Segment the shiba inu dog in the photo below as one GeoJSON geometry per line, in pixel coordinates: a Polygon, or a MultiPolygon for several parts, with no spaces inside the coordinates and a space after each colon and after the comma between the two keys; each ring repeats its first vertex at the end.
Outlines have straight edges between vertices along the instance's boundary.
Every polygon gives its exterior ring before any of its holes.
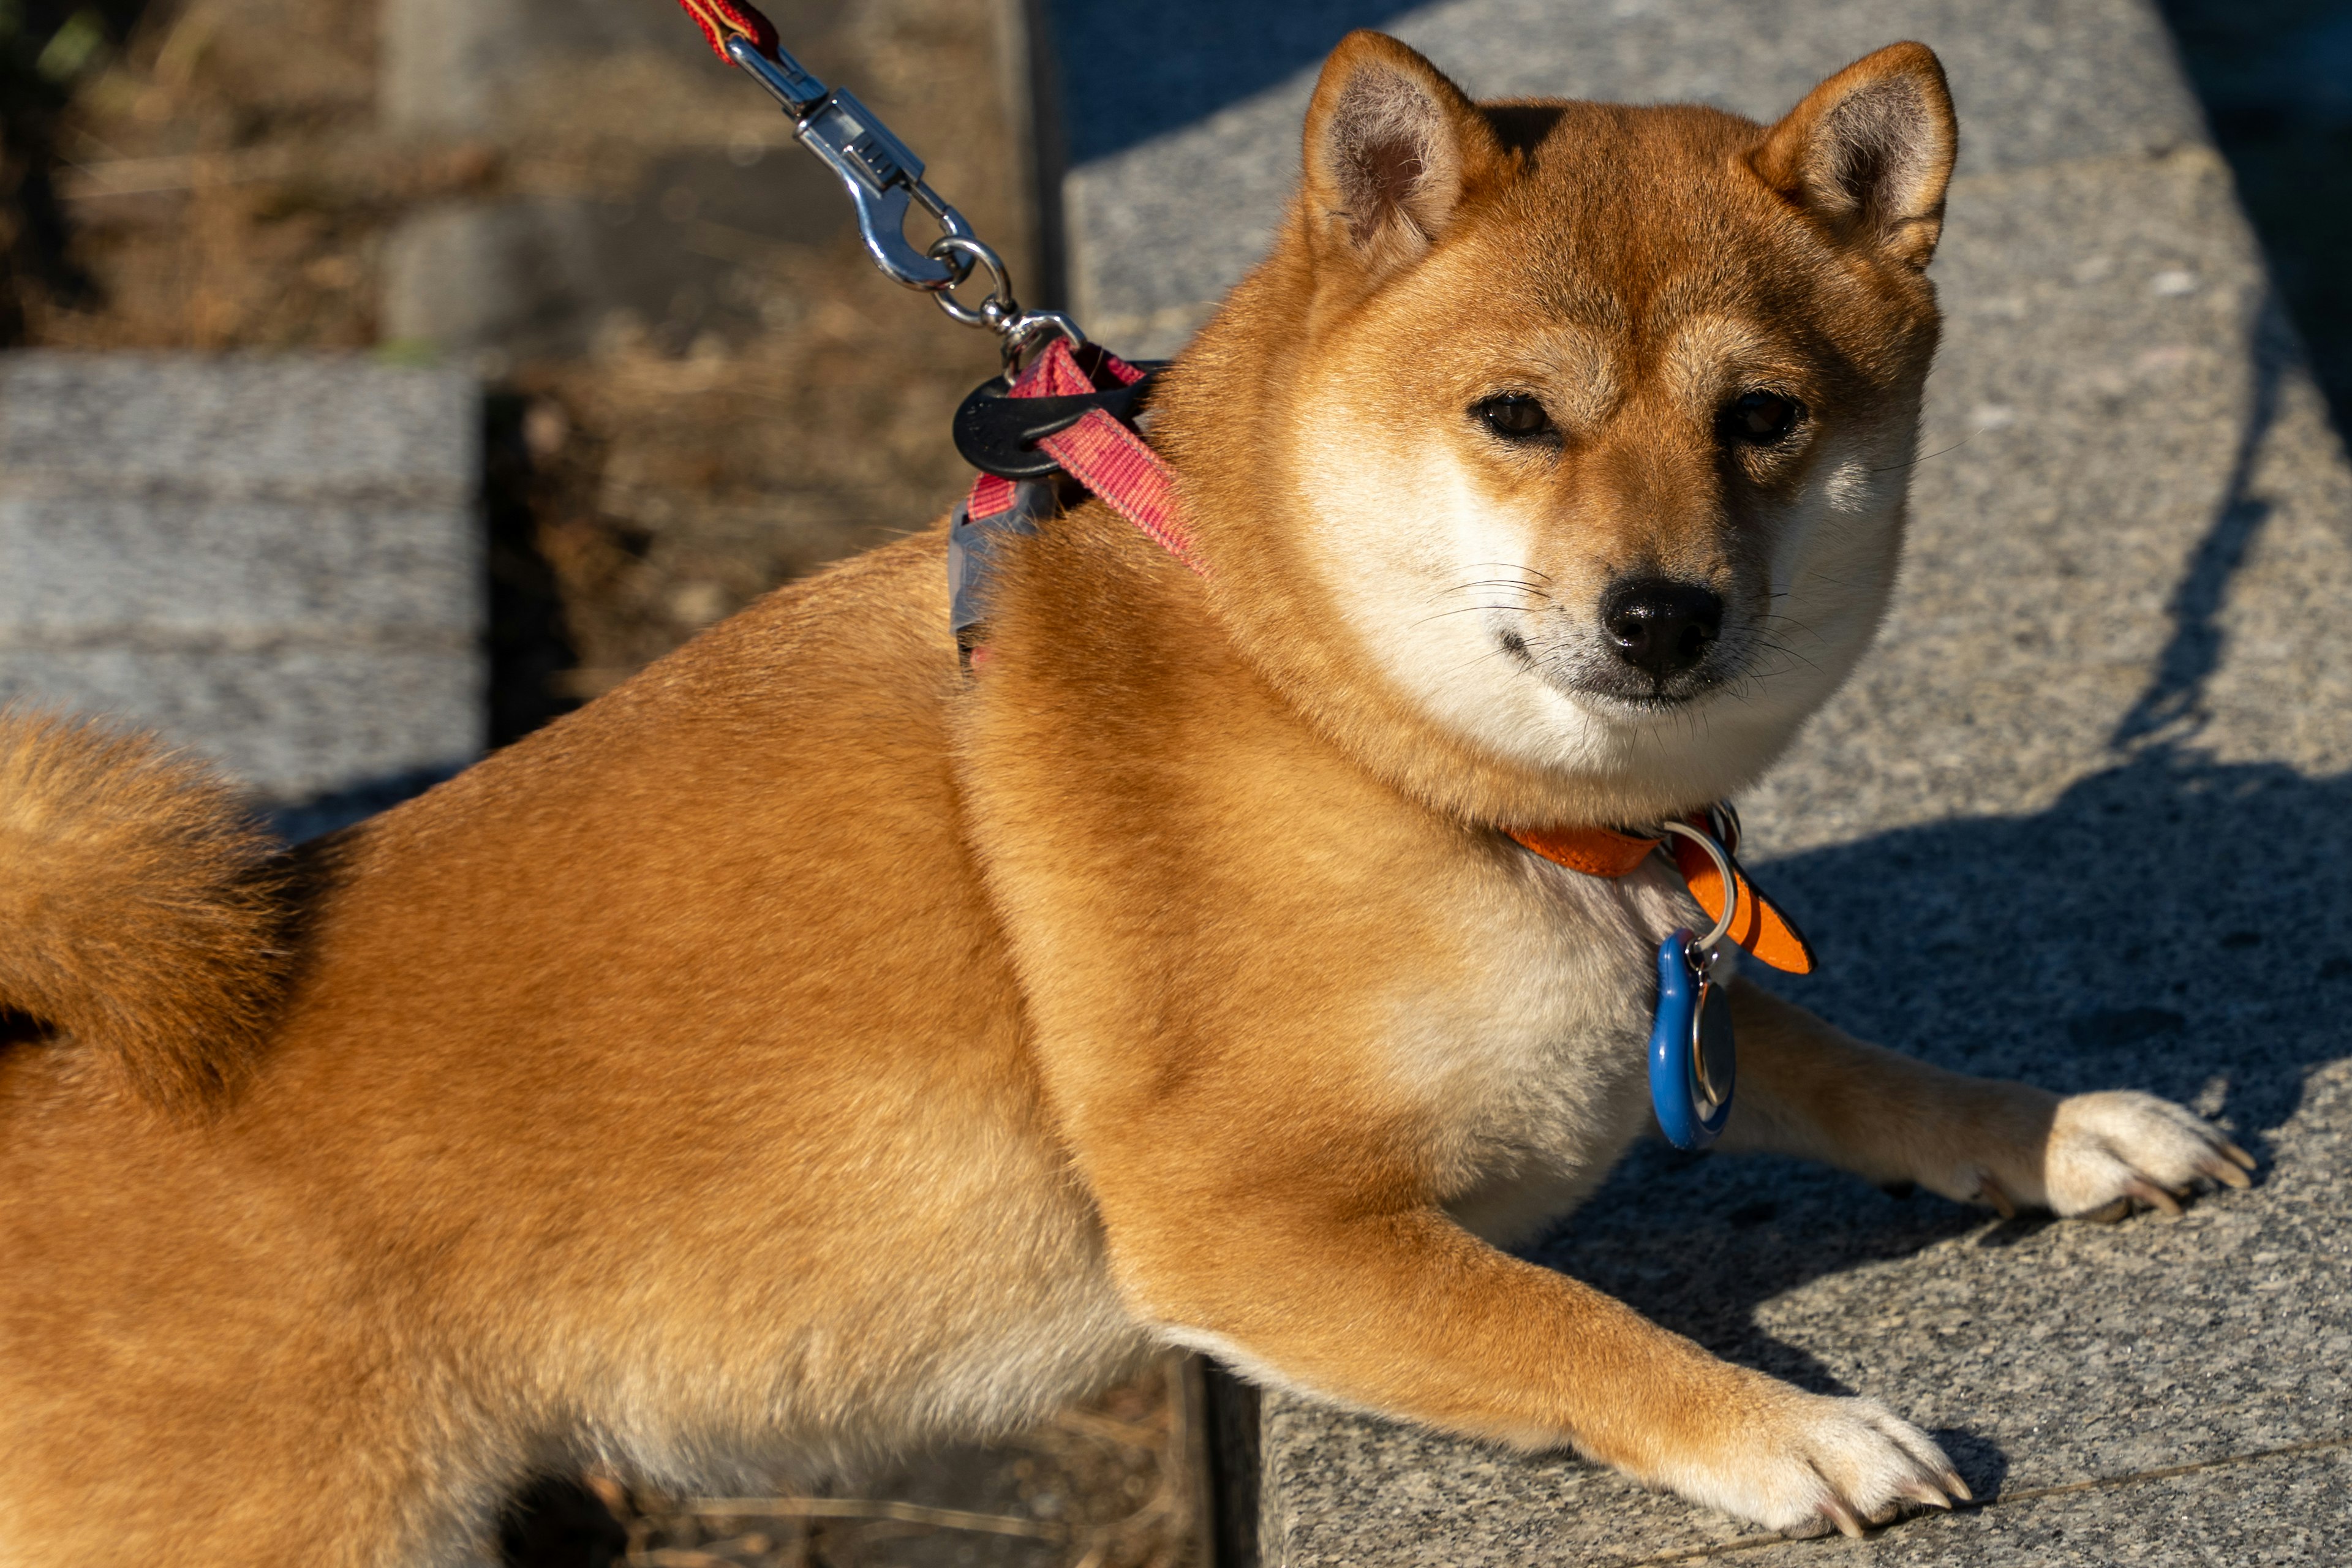
{"type": "MultiPolygon", "coordinates": [[[[1303,180],[1275,251],[1167,374],[1153,414],[1203,568],[1193,572],[1091,502],[1006,549],[992,585],[986,669],[958,668],[937,530],[782,589],[614,692],[405,806],[288,856],[245,826],[223,789],[146,744],[19,715],[0,753],[0,1562],[30,1564],[477,1562],[500,1500],[531,1473],[594,1458],[677,1486],[707,1486],[1030,1422],[1171,1341],[1357,1408],[1525,1447],[1565,1447],[1769,1528],[1846,1531],[1967,1494],[1932,1440],[1874,1402],[1813,1395],[1721,1361],[1592,1290],[1498,1249],[1577,1203],[1650,1122],[1643,1058],[1661,938],[1696,917],[1665,858],[1590,877],[1523,848],[1514,832],[1650,825],[1754,781],[1861,657],[1888,598],[1937,310],[1928,279],[1956,132],[1936,58],[1900,43],[1837,73],[1769,128],[1704,108],[1474,102],[1408,47],[1360,32],[1328,59],[1306,122],[1303,180]]],[[[1954,1075],[1865,1044],[1739,982],[1739,1089],[1722,1146],[1792,1152],[1964,1201],[2103,1215],[2245,1178],[2246,1156],[2185,1109],[2132,1091],[2069,1097],[1954,1075]]]]}

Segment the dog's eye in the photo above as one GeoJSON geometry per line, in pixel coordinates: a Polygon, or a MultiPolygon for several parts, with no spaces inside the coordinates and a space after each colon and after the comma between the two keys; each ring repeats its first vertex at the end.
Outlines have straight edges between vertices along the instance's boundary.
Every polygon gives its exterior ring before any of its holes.
{"type": "Polygon", "coordinates": [[[1473,406],[1472,415],[1495,435],[1511,440],[1528,440],[1550,433],[1553,426],[1540,401],[1525,394],[1506,394],[1485,399],[1473,406]]]}
{"type": "Polygon", "coordinates": [[[1726,407],[1719,420],[1726,438],[1742,444],[1764,446],[1775,445],[1787,437],[1805,416],[1802,404],[1776,393],[1758,390],[1745,393],[1726,407]]]}

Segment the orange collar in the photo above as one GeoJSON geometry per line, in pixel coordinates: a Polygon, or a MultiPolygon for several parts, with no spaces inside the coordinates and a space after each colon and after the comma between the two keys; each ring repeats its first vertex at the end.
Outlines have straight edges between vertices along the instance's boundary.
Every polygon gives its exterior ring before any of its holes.
{"type": "MultiPolygon", "coordinates": [[[[1508,836],[1527,849],[1579,873],[1612,879],[1626,876],[1642,865],[1664,839],[1638,837],[1595,826],[1544,829],[1507,829],[1508,836]]],[[[1733,872],[1738,883],[1738,907],[1730,938],[1761,962],[1790,973],[1811,973],[1816,964],[1811,948],[1795,924],[1765,896],[1733,858],[1733,872]]],[[[1724,903],[1723,879],[1704,848],[1676,835],[1673,843],[1675,863],[1694,896],[1711,919],[1720,919],[1724,903]]],[[[1691,826],[1714,833],[1706,813],[1690,816],[1691,826]]],[[[1732,846],[1723,845],[1727,860],[1732,846]]]]}

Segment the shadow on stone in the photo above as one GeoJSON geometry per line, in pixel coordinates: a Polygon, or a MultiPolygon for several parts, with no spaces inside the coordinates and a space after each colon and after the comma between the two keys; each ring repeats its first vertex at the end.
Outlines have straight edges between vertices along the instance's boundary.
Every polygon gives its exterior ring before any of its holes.
{"type": "Polygon", "coordinates": [[[2224,645],[2221,618],[2229,583],[2248,556],[2273,511],[2273,502],[2253,493],[2254,470],[2277,422],[2283,384],[2300,357],[2284,310],[2274,299],[2265,299],[2258,312],[2254,337],[2252,397],[2221,505],[2167,606],[2174,629],[2158,658],[2148,688],[2117,725],[2114,742],[2122,747],[2158,737],[2192,738],[2204,721],[2200,700],[2204,683],[2219,667],[2224,645]]]}
{"type": "Polygon", "coordinates": [[[499,1541],[500,1562],[508,1568],[610,1568],[630,1557],[628,1534],[611,1512],[584,1485],[568,1478],[536,1479],[509,1501],[499,1519],[499,1541]]]}
{"type": "Polygon", "coordinates": [[[1939,1427],[1929,1432],[1968,1482],[1975,1501],[1980,1504],[1998,1497],[2011,1467],[2007,1457],[1997,1446],[1982,1436],[1959,1428],[1939,1427]]]}
{"type": "Polygon", "coordinates": [[[493,391],[484,401],[484,500],[487,542],[489,687],[488,744],[498,750],[580,705],[562,681],[579,660],[564,616],[561,584],[541,545],[541,488],[525,431],[529,400],[510,391],[493,391]]]}
{"type": "Polygon", "coordinates": [[[1056,51],[1062,62],[1086,62],[1083,69],[1064,68],[1062,83],[1069,158],[1073,164],[1105,156],[1193,122],[1313,67],[1352,28],[1386,26],[1414,7],[1393,0],[1303,0],[1277,6],[1247,0],[1202,0],[1181,7],[1108,6],[1079,0],[1046,0],[1056,51]]]}
{"type": "MultiPolygon", "coordinates": [[[[2352,934],[2333,916],[2352,871],[2352,776],[2308,776],[2281,763],[2221,763],[2200,750],[2231,584],[2270,515],[2251,479],[2296,351],[2280,310],[2266,307],[2256,352],[2256,387],[2230,483],[2168,606],[2173,631],[2142,692],[2110,737],[2118,764],[2079,779],[2039,814],[1929,822],[1758,865],[1759,877],[1804,924],[1822,961],[1816,975],[1769,982],[1848,1031],[1958,1071],[2029,1081],[2062,1093],[2128,1087],[2163,1095],[2218,1119],[2268,1165],[2268,1133],[2296,1113],[2312,1071],[2346,1055],[2342,1016],[2352,1000],[2352,934]]],[[[2052,1222],[2033,1215],[1987,1226],[1985,1213],[1927,1194],[1888,1197],[1843,1174],[1794,1161],[1695,1156],[1645,1144],[1531,1257],[1591,1283],[1724,1355],[1821,1393],[1853,1394],[1824,1363],[1759,1326],[1761,1306],[1816,1279],[1898,1258],[1968,1236],[1972,1247],[2007,1248],[2032,1239],[2052,1222]]],[[[1995,1495],[2008,1463],[1990,1442],[1957,1431],[1947,1445],[1981,1500],[1995,1495]]]]}
{"type": "MultiPolygon", "coordinates": [[[[2219,1116],[2267,1164],[2266,1134],[2296,1113],[2310,1071],[2346,1054],[2342,1018],[2352,999],[2352,939],[2328,919],[2352,873],[2352,779],[2308,779],[2279,765],[2221,765],[2162,748],[2077,784],[2047,811],[2029,816],[1935,823],[1759,866],[1759,878],[1805,921],[1824,961],[1818,976],[1774,984],[1853,1032],[1958,1070],[2031,1081],[2061,1092],[2137,1087],[2219,1116]]],[[[1579,1214],[1531,1253],[1722,1354],[1822,1394],[1856,1393],[1811,1355],[1775,1339],[1757,1322],[1759,1307],[1819,1278],[1900,1258],[1965,1236],[1975,1247],[2014,1247],[2050,1223],[2030,1217],[1985,1228],[1988,1215],[1929,1195],[1894,1200],[1850,1176],[1796,1161],[1687,1155],[1644,1144],[1579,1214]]],[[[1999,1453],[1962,1434],[1950,1449],[1980,1496],[1998,1485],[1999,1453]]]]}
{"type": "Polygon", "coordinates": [[[2352,431],[2352,296],[2339,283],[2352,264],[2352,7],[2338,0],[2158,0],[2179,47],[2181,58],[2286,300],[2309,346],[2339,432],[2352,431]]]}

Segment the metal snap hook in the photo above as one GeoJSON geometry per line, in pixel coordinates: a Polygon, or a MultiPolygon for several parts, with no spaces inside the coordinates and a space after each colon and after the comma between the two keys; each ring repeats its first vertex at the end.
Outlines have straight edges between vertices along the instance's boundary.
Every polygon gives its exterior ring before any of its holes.
{"type": "Polygon", "coordinates": [[[950,238],[970,238],[973,231],[960,213],[922,183],[923,163],[846,89],[829,89],[779,46],[772,59],[739,36],[724,45],[729,58],[768,89],[795,121],[795,138],[833,169],[854,201],[864,247],[880,270],[905,287],[935,292],[957,287],[970,275],[971,261],[960,258],[944,261],[916,248],[902,231],[910,205],[919,205],[950,238]]]}
{"type": "Polygon", "coordinates": [[[1080,346],[1087,339],[1068,316],[1057,311],[1023,310],[1013,293],[1006,267],[993,249],[978,240],[966,218],[923,182],[924,163],[847,89],[830,88],[776,42],[762,18],[757,26],[763,38],[746,37],[738,10],[749,9],[725,0],[685,0],[688,9],[725,57],[763,86],[794,121],[796,139],[834,170],[854,202],[863,247],[880,270],[900,285],[933,294],[944,313],[962,325],[988,328],[998,335],[1007,370],[1017,371],[1026,358],[1057,337],[1080,346]],[[904,222],[916,205],[934,218],[943,232],[921,250],[904,235],[904,222]],[[982,266],[990,272],[991,289],[977,305],[966,305],[952,296],[982,266]]]}

